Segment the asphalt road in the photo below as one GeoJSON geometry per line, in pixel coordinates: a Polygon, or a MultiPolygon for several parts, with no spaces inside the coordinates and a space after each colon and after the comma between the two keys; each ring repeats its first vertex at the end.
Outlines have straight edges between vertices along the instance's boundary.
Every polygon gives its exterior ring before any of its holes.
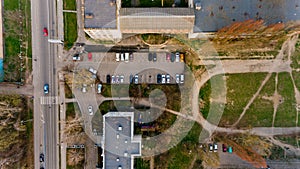
{"type": "Polygon", "coordinates": [[[58,107],[54,104],[41,104],[41,100],[47,100],[47,97],[53,96],[57,96],[57,89],[55,68],[56,44],[52,44],[48,43],[48,38],[53,38],[57,37],[56,32],[56,24],[55,26],[56,18],[56,1],[44,0],[33,0],[31,4],[32,28],[32,35],[33,75],[34,97],[34,155],[35,153],[34,159],[35,169],[39,169],[42,165],[46,168],[53,169],[58,168],[59,157],[58,152],[58,133],[57,129],[58,111],[58,107]],[[49,85],[49,94],[45,95],[43,91],[43,87],[47,82],[49,85]],[[40,164],[39,160],[39,153],[45,153],[45,162],[40,164]],[[47,26],[49,35],[48,37],[43,37],[43,28],[47,26]]]}

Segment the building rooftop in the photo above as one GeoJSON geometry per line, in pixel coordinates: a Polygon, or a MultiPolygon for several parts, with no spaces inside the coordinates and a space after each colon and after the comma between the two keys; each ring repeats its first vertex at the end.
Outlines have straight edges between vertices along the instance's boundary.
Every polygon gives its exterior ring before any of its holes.
{"type": "Polygon", "coordinates": [[[188,16],[193,17],[194,15],[194,10],[190,8],[156,8],[152,7],[154,8],[121,8],[120,11],[120,16],[124,16],[128,15],[133,16],[170,16],[188,16]]]}
{"type": "Polygon", "coordinates": [[[195,17],[194,14],[194,10],[189,8],[120,8],[120,30],[124,33],[188,33],[193,30],[195,17]]]}
{"type": "Polygon", "coordinates": [[[250,19],[262,19],[268,24],[272,24],[280,22],[280,21],[285,22],[293,20],[300,20],[300,0],[195,0],[195,3],[200,2],[201,6],[201,10],[195,10],[195,23],[194,32],[213,32],[231,24],[236,21],[244,21],[250,19]]]}
{"type": "Polygon", "coordinates": [[[133,168],[133,161],[134,156],[141,156],[141,136],[133,136],[133,132],[134,128],[133,129],[134,117],[133,112],[110,112],[105,114],[103,118],[104,118],[104,157],[104,161],[103,159],[105,169],[115,169],[122,166],[122,169],[128,169],[133,168]]]}
{"type": "Polygon", "coordinates": [[[112,3],[114,1],[110,0],[85,0],[85,5],[84,3],[85,8],[84,13],[85,14],[84,23],[85,28],[102,28],[104,29],[117,28],[116,19],[116,4],[112,3]]]}

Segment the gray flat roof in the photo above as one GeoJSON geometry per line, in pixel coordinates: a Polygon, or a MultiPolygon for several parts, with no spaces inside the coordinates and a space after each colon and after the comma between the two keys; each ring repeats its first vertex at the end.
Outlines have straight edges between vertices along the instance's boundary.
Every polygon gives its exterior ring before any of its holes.
{"type": "Polygon", "coordinates": [[[116,22],[116,5],[111,5],[111,0],[85,0],[85,5],[84,3],[85,9],[85,16],[89,14],[93,15],[93,18],[84,18],[84,22],[85,28],[102,28],[104,29],[115,28],[117,27],[116,22]]]}
{"type": "Polygon", "coordinates": [[[250,19],[263,19],[267,24],[271,24],[276,23],[280,21],[285,22],[293,20],[300,20],[300,0],[195,0],[195,3],[200,2],[202,7],[201,10],[195,10],[195,23],[194,32],[211,32],[219,30],[221,28],[229,25],[236,21],[244,21],[250,19]]]}
{"type": "Polygon", "coordinates": [[[103,116],[104,120],[104,169],[117,169],[120,165],[124,169],[129,169],[133,167],[133,156],[140,156],[141,152],[141,138],[137,139],[133,135],[133,112],[110,112],[103,116]],[[121,127],[121,130],[118,128],[121,127]]]}
{"type": "Polygon", "coordinates": [[[169,16],[189,16],[194,17],[194,10],[190,8],[121,8],[120,11],[120,16],[130,15],[131,16],[169,16]]]}

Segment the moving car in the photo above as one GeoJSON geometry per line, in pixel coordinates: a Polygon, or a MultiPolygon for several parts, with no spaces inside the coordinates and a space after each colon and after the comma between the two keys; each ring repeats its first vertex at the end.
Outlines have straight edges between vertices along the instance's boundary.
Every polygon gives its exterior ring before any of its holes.
{"type": "Polygon", "coordinates": [[[162,78],[162,82],[161,80],[162,84],[164,84],[166,83],[166,75],[162,74],[161,76],[162,78]]]}
{"type": "Polygon", "coordinates": [[[46,36],[48,36],[48,31],[46,27],[44,27],[43,31],[43,35],[46,36]]]}
{"type": "Polygon", "coordinates": [[[44,84],[44,94],[48,94],[49,92],[49,84],[44,84]]]}
{"type": "Polygon", "coordinates": [[[93,109],[91,105],[88,106],[88,111],[90,115],[93,115],[93,109]]]}
{"type": "Polygon", "coordinates": [[[102,89],[102,84],[98,84],[97,87],[97,93],[100,94],[102,89]]]}
{"type": "Polygon", "coordinates": [[[159,85],[162,81],[162,76],[163,75],[159,74],[157,76],[157,82],[159,85]]]}
{"type": "Polygon", "coordinates": [[[40,157],[40,162],[44,162],[44,155],[45,154],[41,153],[39,159],[40,157]]]}
{"type": "Polygon", "coordinates": [[[170,83],[170,75],[168,73],[166,76],[166,83],[170,83]]]}

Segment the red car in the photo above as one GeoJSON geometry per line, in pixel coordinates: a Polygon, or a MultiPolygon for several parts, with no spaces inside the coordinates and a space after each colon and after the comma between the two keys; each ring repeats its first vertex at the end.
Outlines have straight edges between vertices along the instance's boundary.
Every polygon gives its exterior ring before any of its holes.
{"type": "Polygon", "coordinates": [[[166,60],[169,61],[170,61],[171,55],[172,54],[168,53],[166,55],[166,60]]]}
{"type": "Polygon", "coordinates": [[[48,31],[46,27],[43,29],[43,34],[44,36],[48,36],[48,31]]]}

